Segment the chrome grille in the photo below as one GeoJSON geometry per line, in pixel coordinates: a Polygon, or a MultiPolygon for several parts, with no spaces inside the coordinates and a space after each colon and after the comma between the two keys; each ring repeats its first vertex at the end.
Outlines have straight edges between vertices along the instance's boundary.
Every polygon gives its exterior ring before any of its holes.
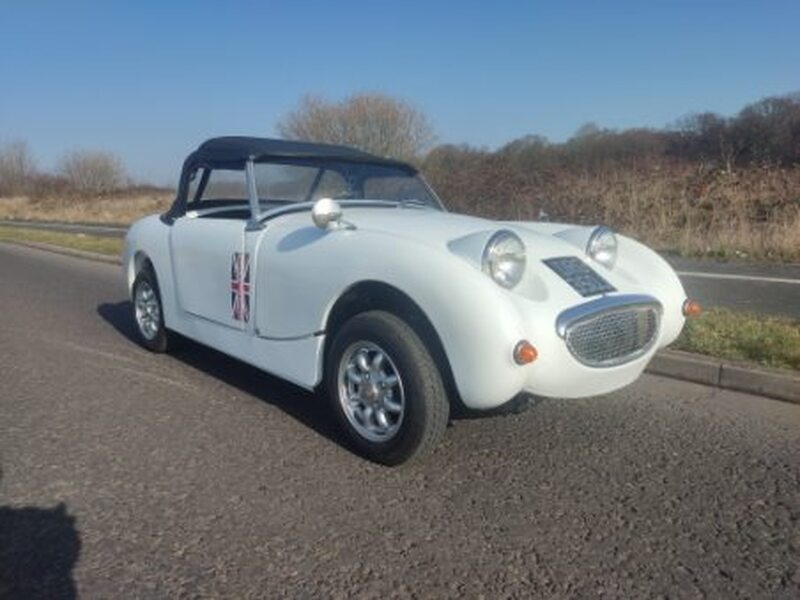
{"type": "Polygon", "coordinates": [[[580,362],[593,367],[607,367],[627,363],[647,352],[656,340],[659,328],[660,311],[656,305],[625,306],[626,307],[590,315],[568,324],[565,331],[565,340],[570,351],[580,362]]]}

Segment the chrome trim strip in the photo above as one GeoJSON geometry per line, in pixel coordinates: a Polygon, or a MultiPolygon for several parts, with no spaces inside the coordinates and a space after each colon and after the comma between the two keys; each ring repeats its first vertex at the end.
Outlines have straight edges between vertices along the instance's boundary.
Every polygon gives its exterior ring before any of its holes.
{"type": "Polygon", "coordinates": [[[260,331],[256,328],[255,333],[257,338],[265,340],[279,342],[298,341],[318,337],[325,335],[324,331],[316,331],[310,334],[306,334],[295,336],[279,337],[275,337],[262,335],[260,331]]]}
{"type": "Polygon", "coordinates": [[[573,323],[588,317],[617,310],[625,307],[637,305],[647,305],[656,307],[660,317],[663,309],[660,302],[652,296],[641,294],[627,294],[614,296],[604,296],[583,304],[578,305],[565,310],[559,314],[556,320],[556,330],[560,338],[565,338],[569,326],[573,323]]]}
{"type": "Polygon", "coordinates": [[[245,170],[248,195],[248,201],[251,213],[250,219],[248,221],[246,231],[252,231],[260,229],[260,207],[255,174],[253,157],[250,157],[245,166],[245,170]]]}

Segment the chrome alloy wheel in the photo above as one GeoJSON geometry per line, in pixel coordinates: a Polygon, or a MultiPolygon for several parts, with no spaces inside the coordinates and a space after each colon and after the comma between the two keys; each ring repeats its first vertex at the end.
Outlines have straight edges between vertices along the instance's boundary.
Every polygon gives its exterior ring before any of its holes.
{"type": "Polygon", "coordinates": [[[136,288],[134,297],[135,317],[139,330],[145,339],[149,341],[153,340],[157,335],[160,328],[161,313],[159,301],[151,285],[146,281],[141,281],[136,288]]]}
{"type": "Polygon", "coordinates": [[[402,380],[396,367],[390,356],[373,342],[361,341],[350,345],[341,356],[338,372],[338,390],[339,402],[349,422],[362,437],[373,442],[385,442],[394,437],[401,427],[405,410],[405,400],[402,380]]]}

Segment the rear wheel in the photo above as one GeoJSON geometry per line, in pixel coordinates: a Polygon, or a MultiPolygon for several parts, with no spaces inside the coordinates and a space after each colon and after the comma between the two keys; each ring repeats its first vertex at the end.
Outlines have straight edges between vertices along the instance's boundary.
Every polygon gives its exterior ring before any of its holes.
{"type": "Polygon", "coordinates": [[[345,323],[336,335],[328,353],[326,368],[326,387],[333,409],[350,440],[361,453],[372,460],[390,465],[398,464],[432,450],[441,438],[446,428],[449,416],[449,404],[438,368],[422,341],[410,326],[394,315],[381,311],[370,311],[356,316],[345,323]]]}
{"type": "Polygon", "coordinates": [[[168,333],[165,328],[164,324],[162,304],[156,279],[151,269],[145,267],[135,278],[132,290],[133,315],[139,339],[144,347],[154,352],[165,352],[168,347],[168,333]]]}

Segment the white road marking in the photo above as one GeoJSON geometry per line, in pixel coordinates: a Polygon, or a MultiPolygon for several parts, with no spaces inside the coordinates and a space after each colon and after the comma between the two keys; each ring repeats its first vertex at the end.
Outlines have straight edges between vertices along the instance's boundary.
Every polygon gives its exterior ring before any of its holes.
{"type": "Polygon", "coordinates": [[[787,284],[800,285],[800,279],[795,279],[771,277],[713,273],[703,272],[687,272],[677,271],[676,273],[682,277],[690,277],[716,279],[729,280],[749,281],[771,283],[787,284]]]}

